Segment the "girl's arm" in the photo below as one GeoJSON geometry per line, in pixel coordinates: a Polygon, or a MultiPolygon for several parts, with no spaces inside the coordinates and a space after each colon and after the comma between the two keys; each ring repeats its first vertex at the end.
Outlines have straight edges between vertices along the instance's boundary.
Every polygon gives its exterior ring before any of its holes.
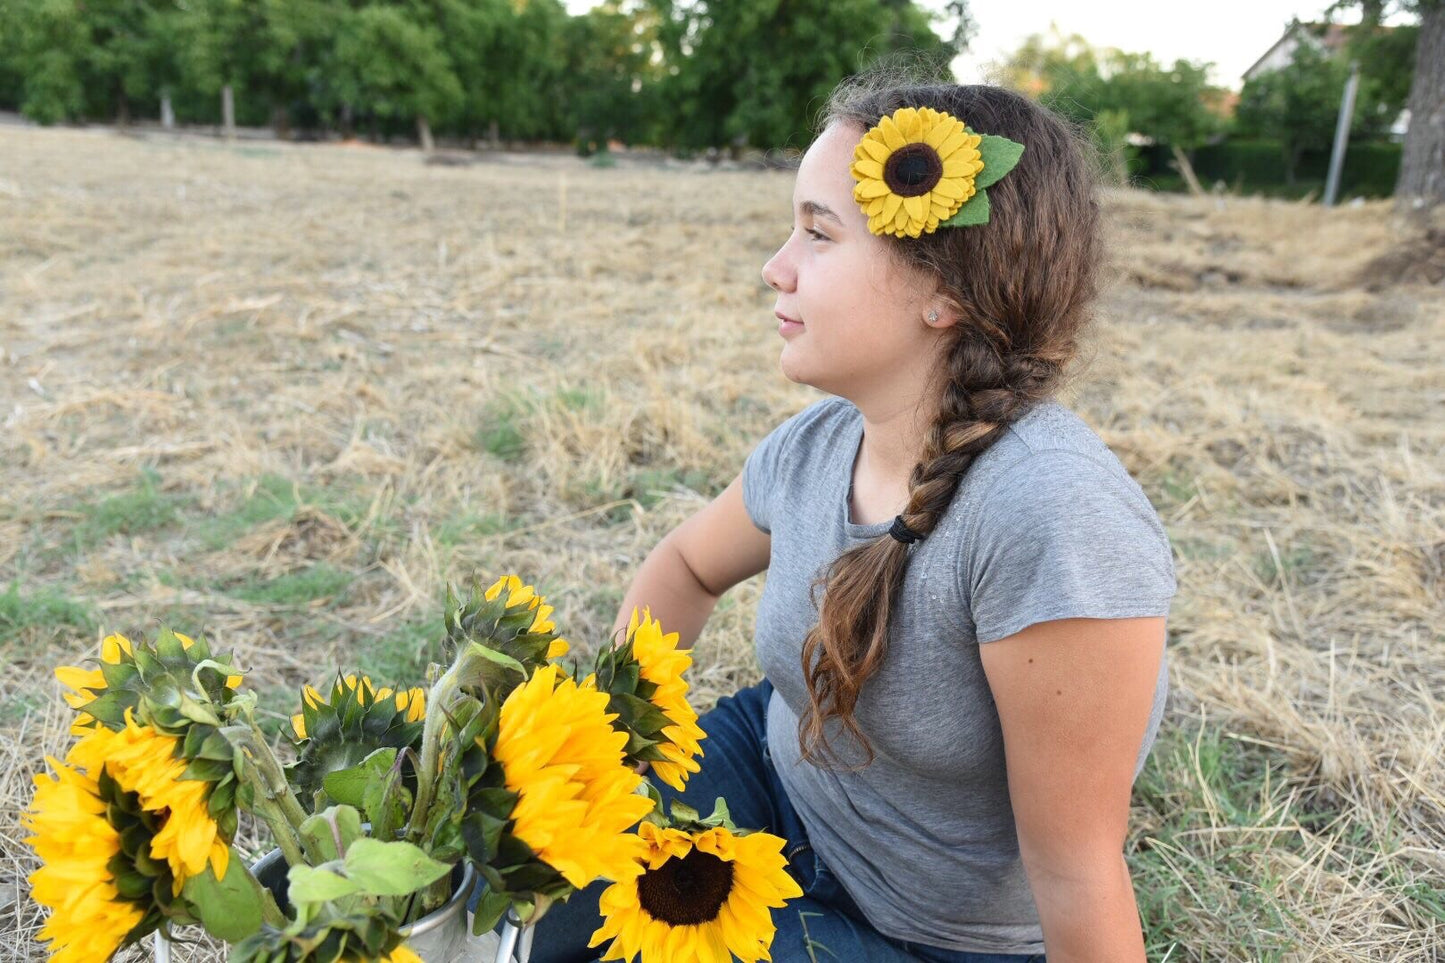
{"type": "Polygon", "coordinates": [[[1004,740],[1008,782],[1021,854],[1044,929],[1045,953],[1051,963],[1094,961],[1145,963],[1144,943],[1132,885],[1123,855],[1135,763],[1148,723],[1165,640],[1165,620],[1162,616],[1124,619],[1065,619],[1037,623],[1013,635],[981,646],[981,659],[997,707],[1004,740]]]}
{"type": "Polygon", "coordinates": [[[668,533],[651,552],[639,568],[623,600],[613,626],[614,643],[622,641],[634,607],[640,611],[647,606],[665,633],[679,632],[678,648],[691,648],[721,595],[734,585],[768,568],[771,538],[756,527],[748,515],[742,497],[741,474],[711,502],[668,533]]]}

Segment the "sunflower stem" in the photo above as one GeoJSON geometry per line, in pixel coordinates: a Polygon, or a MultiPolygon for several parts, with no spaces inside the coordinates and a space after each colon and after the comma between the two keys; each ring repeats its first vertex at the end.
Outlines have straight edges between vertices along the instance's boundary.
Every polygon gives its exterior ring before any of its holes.
{"type": "Polygon", "coordinates": [[[442,740],[447,722],[446,708],[463,683],[475,670],[478,664],[485,661],[485,656],[477,654],[478,643],[473,642],[460,648],[453,664],[437,681],[427,696],[425,721],[422,737],[417,792],[404,839],[418,841],[423,834],[435,793],[438,767],[442,740]]]}
{"type": "Polygon", "coordinates": [[[295,831],[273,800],[263,798],[257,800],[254,806],[254,812],[266,823],[289,866],[307,865],[307,861],[301,847],[299,839],[295,831]]]}
{"type": "Polygon", "coordinates": [[[467,649],[463,648],[458,654],[455,662],[436,682],[427,697],[427,709],[421,743],[421,752],[417,775],[418,787],[404,839],[418,840],[424,831],[430,806],[435,792],[436,772],[439,757],[442,731],[446,722],[444,710],[451,696],[459,686],[460,671],[466,661],[467,649]]]}
{"type": "Polygon", "coordinates": [[[248,715],[247,723],[258,751],[257,756],[258,770],[267,783],[267,797],[279,803],[281,813],[293,828],[298,830],[308,815],[295,796],[279,761],[271,750],[268,742],[252,717],[248,715]]]}

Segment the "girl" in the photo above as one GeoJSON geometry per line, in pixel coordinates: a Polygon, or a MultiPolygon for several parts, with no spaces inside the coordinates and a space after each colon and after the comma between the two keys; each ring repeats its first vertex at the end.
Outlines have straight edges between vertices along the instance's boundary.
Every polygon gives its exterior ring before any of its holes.
{"type": "MultiPolygon", "coordinates": [[[[690,647],[723,592],[767,568],[755,644],[765,681],[724,699],[702,717],[704,764],[680,798],[706,813],[723,795],[738,825],[785,836],[789,867],[806,895],[775,912],[774,961],[986,963],[1003,960],[1144,961],[1141,928],[1124,852],[1131,787],[1157,731],[1167,689],[1164,627],[1175,585],[1169,540],[1148,498],[1097,434],[1054,398],[1090,315],[1101,257],[1100,218],[1086,145],[1055,115],[1005,88],[957,85],[880,87],[876,81],[844,83],[831,97],[822,133],[806,152],[795,181],[792,234],[761,270],[776,295],[783,375],[829,394],[780,424],[749,454],[739,476],[710,504],[669,533],[642,564],[620,608],[617,629],[642,605],[690,647]]],[[[599,885],[554,908],[537,928],[534,962],[593,959],[599,885]]]]}

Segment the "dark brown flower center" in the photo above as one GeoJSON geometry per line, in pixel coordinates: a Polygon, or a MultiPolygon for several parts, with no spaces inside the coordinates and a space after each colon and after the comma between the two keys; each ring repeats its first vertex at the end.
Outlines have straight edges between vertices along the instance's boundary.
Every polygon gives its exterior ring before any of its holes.
{"type": "Polygon", "coordinates": [[[674,926],[703,924],[714,920],[730,894],[733,884],[733,867],[731,862],[694,848],[684,857],[670,859],[657,869],[646,871],[638,880],[639,903],[653,918],[674,926]]]}
{"type": "Polygon", "coordinates": [[[932,147],[924,143],[909,143],[893,152],[884,164],[884,181],[893,193],[903,197],[918,196],[928,193],[942,178],[943,169],[942,160],[932,147]]]}

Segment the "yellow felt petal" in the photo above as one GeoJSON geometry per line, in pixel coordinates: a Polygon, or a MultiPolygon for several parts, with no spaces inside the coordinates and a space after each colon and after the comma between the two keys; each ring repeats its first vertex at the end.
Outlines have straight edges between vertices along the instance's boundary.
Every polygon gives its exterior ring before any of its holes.
{"type": "Polygon", "coordinates": [[[870,159],[855,161],[851,168],[855,177],[882,180],[884,175],[883,163],[870,159]]]}
{"type": "Polygon", "coordinates": [[[884,222],[893,222],[903,205],[903,198],[898,195],[891,193],[885,197],[882,218],[884,222]]]}
{"type": "Polygon", "coordinates": [[[870,136],[861,141],[859,146],[873,159],[881,163],[887,160],[891,153],[887,145],[875,137],[870,136]]]}
{"type": "Polygon", "coordinates": [[[878,129],[890,151],[895,151],[906,145],[907,141],[891,117],[886,116],[879,121],[878,129]]]}

